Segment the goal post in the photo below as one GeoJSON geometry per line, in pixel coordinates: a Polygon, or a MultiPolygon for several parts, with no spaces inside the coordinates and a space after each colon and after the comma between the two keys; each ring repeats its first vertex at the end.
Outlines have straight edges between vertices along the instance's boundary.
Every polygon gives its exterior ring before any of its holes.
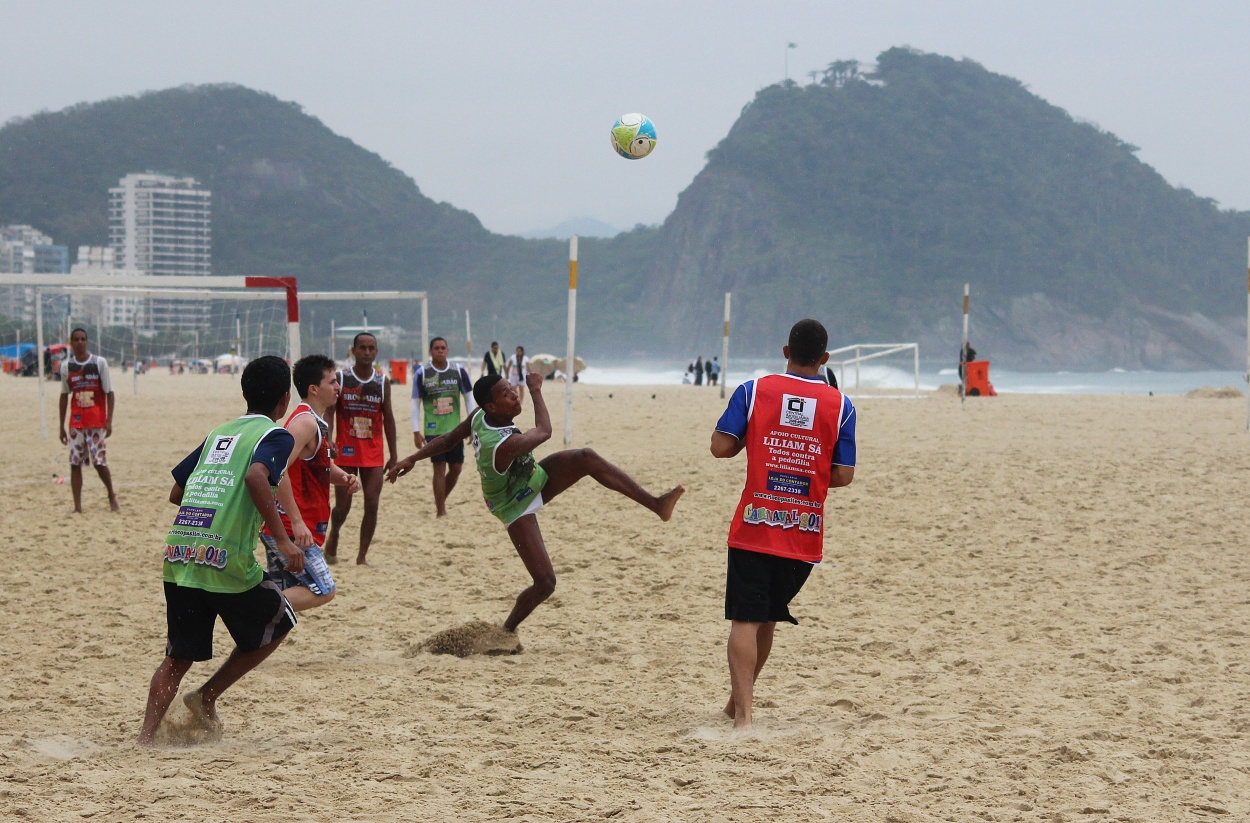
{"type": "Polygon", "coordinates": [[[854,366],[854,386],[857,390],[860,385],[860,365],[866,362],[892,357],[909,352],[912,354],[912,368],[914,384],[914,397],[920,397],[920,382],[919,345],[915,343],[886,343],[882,344],[854,344],[830,350],[827,365],[832,368],[837,367],[840,386],[845,386],[845,371],[848,366],[854,366]]]}

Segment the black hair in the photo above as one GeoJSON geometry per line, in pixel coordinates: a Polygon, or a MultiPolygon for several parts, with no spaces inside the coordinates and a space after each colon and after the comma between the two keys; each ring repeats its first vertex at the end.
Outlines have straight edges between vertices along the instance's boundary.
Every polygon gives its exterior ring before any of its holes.
{"type": "Polygon", "coordinates": [[[336,371],[337,367],[334,361],[322,354],[314,354],[303,357],[295,363],[292,374],[294,384],[301,399],[307,399],[309,388],[313,385],[320,384],[327,372],[336,371]]]}
{"type": "Polygon", "coordinates": [[[496,383],[500,382],[504,378],[497,374],[482,376],[474,383],[473,390],[473,396],[478,406],[483,407],[488,403],[493,402],[493,389],[496,383]]]}
{"type": "Polygon", "coordinates": [[[826,351],[828,340],[827,331],[821,323],[813,319],[805,319],[796,323],[790,331],[788,343],[790,351],[790,359],[797,365],[808,367],[818,365],[822,356],[826,351]]]}
{"type": "Polygon", "coordinates": [[[70,337],[72,340],[73,335],[78,332],[82,332],[84,335],[89,337],[88,333],[86,329],[82,327],[75,327],[70,333],[70,337]]]}
{"type": "Polygon", "coordinates": [[[377,339],[374,334],[367,332],[360,332],[355,335],[353,339],[352,348],[355,348],[360,338],[364,336],[368,336],[374,338],[376,345],[377,339]]]}
{"type": "Polygon", "coordinates": [[[517,345],[519,346],[516,346],[516,349],[521,352],[524,353],[524,348],[525,347],[517,345]]]}
{"type": "Polygon", "coordinates": [[[289,392],[291,381],[291,371],[285,360],[275,355],[265,355],[250,361],[244,369],[240,378],[240,384],[249,412],[268,414],[274,410],[285,394],[289,392]]]}
{"type": "Polygon", "coordinates": [[[490,347],[495,347],[499,345],[497,341],[492,341],[490,345],[492,346],[490,347]]]}
{"type": "Polygon", "coordinates": [[[432,351],[433,347],[436,342],[441,341],[445,344],[447,343],[446,338],[440,336],[436,336],[430,340],[429,345],[429,350],[432,351]]]}

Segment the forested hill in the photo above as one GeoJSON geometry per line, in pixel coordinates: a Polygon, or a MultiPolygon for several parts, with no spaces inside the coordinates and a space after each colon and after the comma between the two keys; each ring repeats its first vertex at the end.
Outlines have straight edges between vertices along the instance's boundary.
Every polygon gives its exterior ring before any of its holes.
{"type": "Polygon", "coordinates": [[[1016,364],[1035,367],[1185,367],[1244,364],[1244,268],[1250,213],[1223,211],[1212,201],[1172,186],[1134,155],[1136,148],[1038,98],[1016,80],[989,72],[975,63],[895,48],[880,55],[873,73],[863,75],[854,62],[833,63],[818,83],[767,87],[748,105],[664,225],[647,284],[637,297],[653,311],[668,313],[657,335],[680,339],[716,325],[718,292],[735,292],[735,326],[745,337],[765,339],[797,311],[833,318],[838,342],[914,339],[949,349],[957,338],[963,282],[974,287],[974,331],[981,351],[1016,364]]]}
{"type": "MultiPolygon", "coordinates": [[[[813,84],[772,86],[757,93],[660,228],[639,229],[608,240],[582,239],[578,348],[593,356],[708,354],[717,348],[724,291],[734,292],[734,351],[740,355],[775,352],[790,321],[809,314],[829,320],[835,343],[919,340],[925,355],[942,357],[956,350],[963,282],[972,282],[974,345],[1002,364],[1037,368],[1239,367],[1244,351],[1244,266],[1250,214],[1227,211],[1188,191],[1171,187],[1121,140],[1039,99],[1016,80],[992,73],[975,63],[892,48],[865,74],[854,62],[836,62],[813,84]]],[[[291,105],[236,85],[182,88],[42,114],[0,128],[0,221],[31,223],[69,245],[105,243],[107,191],[126,172],[149,170],[197,176],[214,191],[214,268],[221,273],[291,273],[317,288],[410,287],[430,290],[435,325],[470,306],[476,328],[507,322],[507,339],[524,339],[537,349],[559,346],[564,319],[564,243],[493,235],[469,213],[426,199],[411,179],[291,105]],[[384,273],[371,283],[359,280],[362,271],[384,273]]]]}

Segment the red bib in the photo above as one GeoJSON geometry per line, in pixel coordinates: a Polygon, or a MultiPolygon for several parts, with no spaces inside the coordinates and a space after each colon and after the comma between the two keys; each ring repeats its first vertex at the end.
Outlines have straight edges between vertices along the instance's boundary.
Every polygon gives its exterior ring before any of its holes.
{"type": "Polygon", "coordinates": [[[102,379],[96,355],[89,355],[85,363],[79,363],[71,356],[67,362],[67,385],[70,397],[70,416],[68,427],[78,429],[105,428],[107,424],[107,399],[102,386],[102,379]]]}
{"type": "MultiPolygon", "coordinates": [[[[323,545],[327,534],[331,511],[329,502],[330,470],[332,464],[328,439],[328,425],[305,403],[301,403],[287,419],[285,425],[288,429],[292,420],[302,414],[312,414],[318,428],[318,438],[315,452],[311,457],[298,459],[292,464],[288,472],[294,499],[305,524],[313,534],[315,543],[319,546],[323,545]]],[[[292,535],[292,525],[289,517],[278,503],[278,510],[288,535],[292,535]]],[[[262,531],[267,534],[271,533],[266,526],[262,531]]]]}
{"type": "Polygon", "coordinates": [[[339,466],[362,467],[379,467],[384,465],[384,421],[385,379],[381,372],[375,371],[371,378],[362,382],[356,376],[353,369],[340,371],[340,394],[336,406],[335,425],[338,454],[336,462],[339,466]]]}
{"type": "Polygon", "coordinates": [[[787,375],[770,375],[756,380],[744,439],[747,458],[747,480],[729,530],[728,546],[814,563],[823,558],[824,506],[831,476],[833,451],[838,438],[843,404],[842,393],[823,382],[787,375]]]}

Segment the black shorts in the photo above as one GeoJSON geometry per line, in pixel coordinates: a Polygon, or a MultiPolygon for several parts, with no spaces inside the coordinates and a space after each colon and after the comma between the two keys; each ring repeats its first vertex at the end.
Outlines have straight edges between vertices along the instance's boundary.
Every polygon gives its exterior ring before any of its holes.
{"type": "Polygon", "coordinates": [[[465,459],[464,441],[459,441],[453,448],[448,451],[441,454],[432,456],[429,460],[433,463],[463,464],[465,459]]]}
{"type": "Polygon", "coordinates": [[[789,622],[797,625],[798,621],[789,612],[788,605],[799,592],[810,574],[813,565],[802,561],[751,551],[729,547],[725,605],[725,619],[749,622],[789,622]]]}
{"type": "Polygon", "coordinates": [[[219,615],[241,652],[253,651],[285,636],[296,624],[297,620],[285,597],[266,572],[262,583],[242,593],[217,593],[164,582],[168,632],[166,656],[180,660],[203,661],[213,658],[212,646],[215,620],[219,615]]]}

